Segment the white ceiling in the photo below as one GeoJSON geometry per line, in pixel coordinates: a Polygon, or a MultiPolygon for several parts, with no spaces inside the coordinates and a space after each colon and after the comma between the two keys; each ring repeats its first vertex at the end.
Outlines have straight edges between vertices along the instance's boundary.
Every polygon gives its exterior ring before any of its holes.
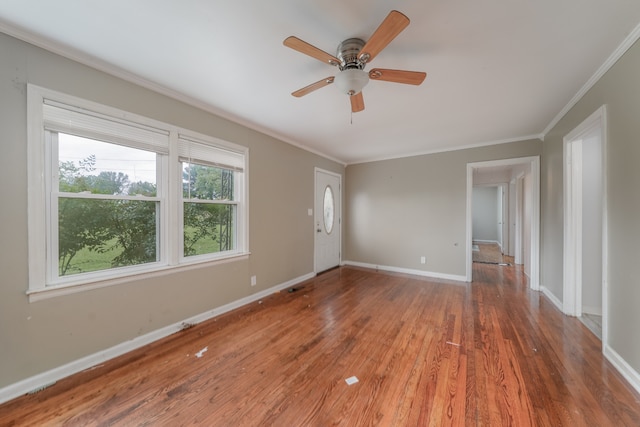
{"type": "Polygon", "coordinates": [[[0,30],[123,76],[142,78],[148,85],[188,99],[195,104],[240,123],[348,164],[541,136],[623,42],[639,37],[640,7],[639,0],[392,0],[135,0],[0,0],[0,30]],[[372,80],[364,90],[365,111],[351,115],[349,99],[331,85],[301,98],[293,98],[290,92],[336,73],[337,69],[283,46],[283,39],[292,34],[334,55],[340,41],[354,36],[366,40],[393,8],[410,17],[412,23],[366,67],[427,71],[427,78],[420,87],[372,80]]]}

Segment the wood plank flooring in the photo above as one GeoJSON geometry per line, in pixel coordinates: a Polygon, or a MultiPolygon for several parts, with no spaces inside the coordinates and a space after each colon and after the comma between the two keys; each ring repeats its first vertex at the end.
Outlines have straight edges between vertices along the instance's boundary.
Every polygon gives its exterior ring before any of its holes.
{"type": "Polygon", "coordinates": [[[191,425],[224,426],[640,426],[640,398],[601,355],[600,342],[578,319],[565,317],[539,293],[529,291],[520,268],[474,263],[474,284],[465,284],[345,267],[330,271],[300,285],[296,292],[281,292],[181,332],[95,368],[66,379],[34,395],[27,395],[0,406],[0,425],[139,426],[191,425]],[[360,381],[350,386],[344,380],[353,376],[360,381]]]}

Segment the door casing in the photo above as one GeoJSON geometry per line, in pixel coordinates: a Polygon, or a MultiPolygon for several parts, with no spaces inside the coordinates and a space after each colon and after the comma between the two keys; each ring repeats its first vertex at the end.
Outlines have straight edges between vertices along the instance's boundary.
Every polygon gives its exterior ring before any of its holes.
{"type": "Polygon", "coordinates": [[[531,199],[530,226],[530,274],[530,288],[533,290],[540,290],[540,267],[539,263],[540,245],[540,160],[539,156],[530,156],[532,157],[515,158],[481,162],[467,163],[467,194],[466,217],[466,282],[472,282],[472,207],[473,173],[474,169],[485,167],[492,167],[525,164],[529,164],[531,173],[530,194],[531,199]]]}
{"type": "Polygon", "coordinates": [[[602,223],[601,227],[602,239],[602,342],[607,343],[608,310],[607,259],[607,220],[606,145],[607,125],[606,105],[603,105],[572,131],[563,138],[564,180],[564,239],[563,262],[563,294],[562,309],[565,314],[578,317],[582,315],[582,208],[583,201],[582,174],[582,146],[584,138],[595,133],[599,134],[601,143],[602,199],[602,223]]]}

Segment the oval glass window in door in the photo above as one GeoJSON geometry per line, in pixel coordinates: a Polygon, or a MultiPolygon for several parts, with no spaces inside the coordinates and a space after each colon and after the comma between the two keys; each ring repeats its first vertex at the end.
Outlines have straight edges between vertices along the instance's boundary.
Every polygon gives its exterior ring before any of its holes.
{"type": "Polygon", "coordinates": [[[333,192],[330,186],[326,186],[324,194],[323,209],[323,217],[324,227],[327,234],[329,234],[332,232],[334,224],[334,197],[333,192]]]}

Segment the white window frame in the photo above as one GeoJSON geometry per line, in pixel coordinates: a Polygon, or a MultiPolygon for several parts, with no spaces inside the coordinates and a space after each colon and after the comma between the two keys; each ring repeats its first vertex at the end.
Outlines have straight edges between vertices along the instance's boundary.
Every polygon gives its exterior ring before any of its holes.
{"type": "MultiPolygon", "coordinates": [[[[68,193],[61,192],[58,187],[58,160],[58,134],[63,132],[45,129],[45,146],[47,161],[45,166],[46,216],[50,228],[45,234],[52,237],[46,241],[47,259],[59,259],[58,238],[58,228],[52,225],[59,219],[54,214],[58,213],[58,204],[61,197],[77,199],[146,201],[158,203],[159,207],[157,214],[158,218],[156,224],[156,240],[157,260],[153,262],[76,274],[62,277],[58,275],[58,263],[51,262],[47,263],[45,286],[54,286],[92,281],[115,276],[124,276],[155,269],[162,266],[167,265],[166,252],[162,247],[161,230],[166,228],[167,214],[166,206],[168,201],[166,188],[167,186],[168,156],[156,152],[157,176],[157,195],[153,197],[147,196],[110,195],[96,194],[68,193]]],[[[88,137],[80,132],[74,132],[77,136],[88,137]]],[[[168,148],[168,134],[167,136],[167,150],[168,148]]]]}
{"type": "MultiPolygon", "coordinates": [[[[27,107],[28,127],[27,131],[28,171],[28,231],[29,281],[27,293],[31,301],[127,282],[137,279],[152,277],[170,270],[194,268],[195,264],[224,262],[249,256],[248,223],[248,148],[141,116],[34,85],[28,84],[27,107]],[[62,105],[66,108],[97,117],[107,124],[104,128],[92,129],[90,122],[86,129],[81,121],[70,125],[75,134],[118,144],[117,135],[109,133],[109,123],[113,122],[115,127],[132,126],[139,128],[143,134],[138,143],[144,145],[147,129],[167,137],[166,143],[163,139],[151,141],[149,147],[158,154],[158,194],[154,199],[160,203],[158,233],[160,255],[157,262],[54,278],[51,269],[56,262],[47,262],[48,253],[52,253],[50,245],[58,245],[51,238],[50,223],[57,211],[48,215],[47,204],[52,191],[47,182],[53,175],[50,167],[51,157],[45,136],[52,130],[65,133],[64,117],[45,130],[45,105],[62,105]],[[230,153],[235,157],[237,172],[234,176],[237,212],[235,227],[238,233],[235,250],[183,258],[182,225],[182,165],[179,159],[179,140],[183,135],[209,147],[214,154],[218,150],[230,153]]],[[[49,109],[46,117],[52,117],[49,109]]]]}
{"type": "Polygon", "coordinates": [[[236,206],[236,222],[234,244],[234,249],[228,251],[184,257],[184,204],[189,199],[184,199],[182,189],[180,187],[179,214],[179,262],[184,264],[195,263],[212,259],[222,259],[232,256],[244,254],[247,243],[247,234],[248,226],[246,204],[246,186],[247,156],[237,151],[230,143],[193,132],[182,131],[178,136],[178,172],[182,177],[182,167],[183,161],[191,161],[196,164],[225,168],[235,171],[234,176],[234,201],[208,201],[204,203],[219,204],[228,204],[236,206]],[[216,157],[221,161],[215,161],[216,157]],[[240,224],[245,224],[241,228],[240,224]]]}

